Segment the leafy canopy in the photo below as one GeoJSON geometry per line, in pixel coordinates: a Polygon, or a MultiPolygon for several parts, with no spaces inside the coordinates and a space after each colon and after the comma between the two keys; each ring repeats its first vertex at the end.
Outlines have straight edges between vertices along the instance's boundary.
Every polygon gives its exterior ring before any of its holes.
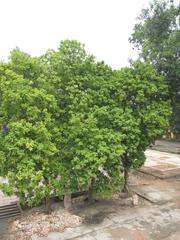
{"type": "Polygon", "coordinates": [[[119,103],[123,109],[124,118],[125,122],[121,122],[122,125],[121,132],[124,136],[122,143],[124,144],[125,148],[125,152],[122,156],[122,164],[125,169],[136,168],[142,166],[145,160],[144,152],[150,144],[157,138],[162,136],[168,127],[168,121],[170,113],[170,103],[167,97],[168,91],[167,86],[164,80],[164,77],[160,76],[154,68],[149,64],[143,63],[138,61],[133,64],[131,68],[125,68],[115,72],[116,82],[114,86],[115,98],[119,99],[119,103]]]}
{"type": "Polygon", "coordinates": [[[172,104],[171,130],[179,132],[180,130],[180,58],[179,54],[180,44],[180,25],[179,12],[180,8],[177,4],[167,0],[155,1],[155,0],[150,3],[149,8],[143,9],[138,19],[138,23],[135,24],[133,33],[131,36],[130,40],[139,51],[139,57],[147,62],[152,63],[159,73],[164,75],[168,82],[170,99],[172,104]]]}
{"type": "Polygon", "coordinates": [[[170,112],[167,87],[163,77],[158,74],[151,65],[139,61],[129,68],[125,68],[115,72],[103,62],[97,62],[93,56],[87,54],[82,44],[76,41],[65,40],[61,42],[57,51],[51,50],[36,59],[17,49],[12,50],[8,63],[0,63],[0,124],[1,128],[0,135],[0,175],[8,177],[8,183],[1,186],[5,193],[15,193],[20,199],[22,203],[26,203],[31,206],[40,203],[43,199],[47,199],[53,196],[61,196],[65,194],[93,188],[96,193],[108,194],[119,190],[123,182],[122,173],[123,169],[127,170],[141,166],[145,161],[144,152],[148,145],[156,138],[162,135],[168,126],[167,122],[170,112]]]}

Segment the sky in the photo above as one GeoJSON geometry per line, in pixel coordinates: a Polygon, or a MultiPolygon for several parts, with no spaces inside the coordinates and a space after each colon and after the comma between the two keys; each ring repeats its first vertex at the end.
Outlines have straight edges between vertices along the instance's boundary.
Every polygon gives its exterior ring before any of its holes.
{"type": "Polygon", "coordinates": [[[99,61],[103,60],[114,69],[117,69],[128,65],[128,60],[131,58],[135,59],[137,54],[132,45],[128,41],[133,29],[137,17],[141,11],[142,8],[148,5],[149,0],[63,0],[0,0],[0,59],[6,61],[12,49],[18,47],[23,51],[28,53],[33,56],[38,56],[44,53],[49,49],[57,49],[61,40],[68,39],[75,39],[84,44],[87,52],[96,56],[99,61]]]}

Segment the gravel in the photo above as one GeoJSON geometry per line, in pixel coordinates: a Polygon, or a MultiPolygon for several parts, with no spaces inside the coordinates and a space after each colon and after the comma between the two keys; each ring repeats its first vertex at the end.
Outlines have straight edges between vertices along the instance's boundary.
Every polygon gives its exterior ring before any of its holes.
{"type": "Polygon", "coordinates": [[[82,222],[82,218],[78,216],[72,214],[62,209],[58,209],[60,210],[55,210],[50,214],[46,215],[46,214],[38,210],[11,222],[9,227],[9,231],[7,240],[30,240],[32,239],[32,235],[36,234],[36,235],[44,237],[48,235],[48,233],[53,231],[56,232],[63,232],[66,228],[79,226],[82,222]]]}

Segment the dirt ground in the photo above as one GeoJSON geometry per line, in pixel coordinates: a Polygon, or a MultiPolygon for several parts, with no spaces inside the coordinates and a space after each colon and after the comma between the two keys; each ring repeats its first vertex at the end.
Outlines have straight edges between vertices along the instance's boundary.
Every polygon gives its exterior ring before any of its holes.
{"type": "MultiPolygon", "coordinates": [[[[73,228],[69,228],[62,232],[51,232],[45,237],[39,237],[38,235],[34,234],[31,239],[34,240],[103,240],[180,240],[180,174],[174,177],[161,179],[143,172],[132,171],[130,175],[129,182],[131,192],[136,198],[136,203],[134,207],[132,197],[123,199],[121,195],[116,194],[113,199],[99,200],[90,205],[86,203],[81,203],[75,204],[71,213],[81,217],[83,220],[80,226],[73,228]]],[[[166,152],[178,153],[180,149],[180,142],[177,143],[165,141],[158,141],[156,144],[156,149],[166,152]]],[[[0,240],[3,233],[7,233],[8,220],[0,220],[0,240]]],[[[62,202],[59,207],[62,208],[62,202]]]]}

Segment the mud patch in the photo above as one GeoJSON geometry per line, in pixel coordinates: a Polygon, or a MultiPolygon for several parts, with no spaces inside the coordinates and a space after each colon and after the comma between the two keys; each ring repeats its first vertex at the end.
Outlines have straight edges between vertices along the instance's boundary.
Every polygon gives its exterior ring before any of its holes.
{"type": "Polygon", "coordinates": [[[114,212],[107,212],[109,213],[103,212],[99,212],[97,213],[89,216],[85,216],[83,222],[85,224],[92,225],[99,224],[103,222],[105,218],[107,218],[108,215],[114,212]]]}

